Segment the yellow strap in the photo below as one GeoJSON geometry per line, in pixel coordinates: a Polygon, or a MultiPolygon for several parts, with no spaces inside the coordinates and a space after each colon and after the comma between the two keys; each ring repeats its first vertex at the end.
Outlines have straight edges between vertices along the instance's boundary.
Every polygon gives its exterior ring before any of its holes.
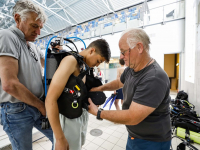
{"type": "Polygon", "coordinates": [[[80,89],[76,84],[75,86],[78,91],[80,91],[80,89]]]}

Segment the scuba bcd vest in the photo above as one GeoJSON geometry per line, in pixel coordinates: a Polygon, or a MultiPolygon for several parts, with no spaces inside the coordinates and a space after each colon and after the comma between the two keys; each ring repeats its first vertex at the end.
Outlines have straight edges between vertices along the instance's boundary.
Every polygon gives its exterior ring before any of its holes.
{"type": "Polygon", "coordinates": [[[87,109],[89,96],[92,100],[94,104],[99,105],[103,104],[105,102],[106,98],[105,94],[102,92],[89,92],[89,91],[92,87],[96,87],[102,85],[101,81],[93,76],[93,74],[91,70],[88,66],[83,60],[83,57],[76,52],[72,51],[69,52],[53,53],[47,54],[49,55],[53,55],[53,57],[46,58],[46,78],[47,88],[49,87],[52,78],[60,63],[63,58],[69,55],[73,55],[76,59],[79,66],[82,70],[78,76],[74,76],[73,74],[69,77],[68,81],[64,89],[57,102],[58,102],[59,113],[70,119],[76,118],[81,116],[82,112],[82,108],[83,108],[87,109]],[[82,80],[85,75],[86,75],[86,82],[85,84],[82,80]]]}

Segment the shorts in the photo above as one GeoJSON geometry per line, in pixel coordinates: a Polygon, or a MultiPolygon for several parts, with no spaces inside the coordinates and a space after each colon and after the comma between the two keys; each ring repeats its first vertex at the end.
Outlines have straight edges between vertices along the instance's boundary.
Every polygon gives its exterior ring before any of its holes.
{"type": "MultiPolygon", "coordinates": [[[[84,144],[86,139],[86,135],[88,122],[89,117],[88,112],[84,109],[83,108],[83,112],[81,116],[77,118],[71,119],[67,118],[61,114],[59,114],[60,121],[61,125],[61,127],[66,138],[69,144],[69,150],[81,150],[81,148],[84,144]]],[[[54,138],[54,146],[56,140],[54,136],[54,138]]],[[[54,148],[55,150],[55,147],[54,148]]]]}
{"type": "Polygon", "coordinates": [[[122,88],[115,91],[118,93],[116,99],[122,99],[123,101],[123,97],[122,88]]]}

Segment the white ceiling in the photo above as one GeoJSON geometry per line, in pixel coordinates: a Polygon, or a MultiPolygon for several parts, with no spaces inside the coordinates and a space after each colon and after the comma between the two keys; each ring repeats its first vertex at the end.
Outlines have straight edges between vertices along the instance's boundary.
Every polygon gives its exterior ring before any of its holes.
{"type": "MultiPolygon", "coordinates": [[[[48,35],[66,28],[72,26],[97,18],[103,16],[107,14],[113,13],[113,14],[117,11],[126,8],[128,8],[139,3],[144,2],[144,0],[31,0],[35,3],[41,6],[45,11],[48,17],[48,19],[43,29],[42,29],[40,37],[42,37],[48,35]]],[[[12,17],[12,8],[18,0],[0,0],[0,29],[5,29],[9,27],[14,24],[14,20],[12,17]]]]}

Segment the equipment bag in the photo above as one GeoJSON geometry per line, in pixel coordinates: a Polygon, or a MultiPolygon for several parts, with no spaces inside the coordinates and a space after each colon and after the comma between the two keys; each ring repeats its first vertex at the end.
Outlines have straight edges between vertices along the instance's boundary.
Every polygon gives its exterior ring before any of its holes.
{"type": "Polygon", "coordinates": [[[188,117],[189,118],[183,117],[182,118],[180,117],[178,118],[174,118],[172,122],[172,125],[176,127],[176,128],[179,127],[187,129],[191,131],[193,131],[199,133],[200,133],[200,122],[198,121],[192,120],[192,119],[188,117]]]}
{"type": "Polygon", "coordinates": [[[177,94],[176,99],[187,100],[188,98],[188,94],[182,90],[183,91],[179,91],[177,94]]]}

